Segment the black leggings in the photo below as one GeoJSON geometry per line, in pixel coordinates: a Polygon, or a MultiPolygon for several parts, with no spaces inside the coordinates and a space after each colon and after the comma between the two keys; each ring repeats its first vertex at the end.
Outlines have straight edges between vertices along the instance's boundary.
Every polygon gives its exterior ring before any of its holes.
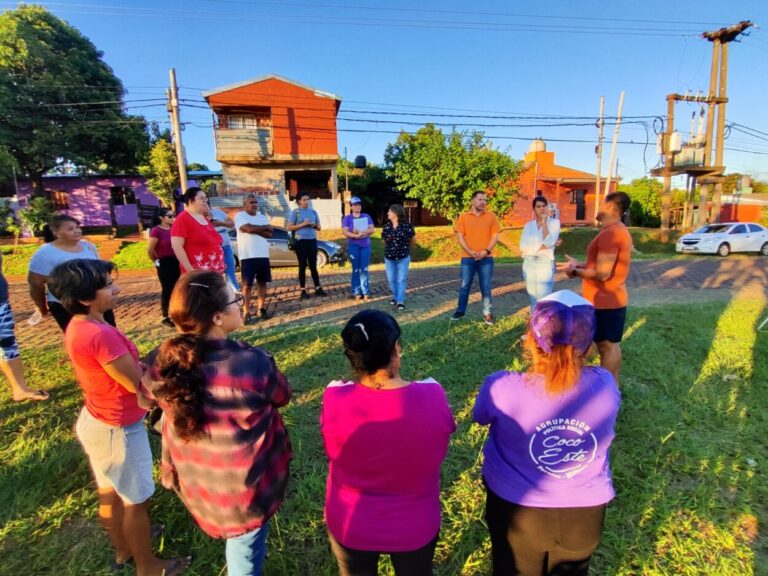
{"type": "Polygon", "coordinates": [[[299,279],[300,287],[304,290],[306,283],[306,267],[309,266],[313,282],[316,288],[320,286],[320,281],[317,269],[317,253],[318,251],[316,239],[297,239],[296,246],[296,251],[299,267],[299,279]]]}
{"type": "MultiPolygon", "coordinates": [[[[63,332],[65,331],[72,317],[60,303],[49,301],[47,304],[49,311],[63,332]]],[[[112,310],[105,312],[103,316],[105,321],[111,325],[116,327],[116,322],[114,314],[112,310]]]]}
{"type": "Polygon", "coordinates": [[[425,546],[416,550],[404,552],[385,552],[356,550],[348,548],[339,543],[329,532],[328,535],[332,551],[337,561],[340,576],[378,576],[378,564],[381,554],[389,554],[394,568],[395,576],[433,576],[433,558],[439,534],[425,546]]]}
{"type": "Polygon", "coordinates": [[[521,506],[507,501],[496,495],[486,484],[486,519],[491,539],[494,576],[587,576],[592,555],[597,547],[602,533],[606,505],[572,508],[541,508],[521,506]]]}
{"type": "Polygon", "coordinates": [[[180,276],[180,268],[178,260],[175,256],[166,256],[159,259],[159,265],[157,268],[158,277],[161,284],[161,309],[163,318],[168,317],[169,301],[174,287],[180,276]]]}

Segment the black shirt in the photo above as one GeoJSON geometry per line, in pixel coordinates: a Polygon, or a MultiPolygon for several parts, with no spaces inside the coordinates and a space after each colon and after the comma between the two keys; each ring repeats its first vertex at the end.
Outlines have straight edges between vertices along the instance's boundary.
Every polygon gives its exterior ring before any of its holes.
{"type": "Polygon", "coordinates": [[[416,235],[413,226],[407,222],[399,222],[397,228],[394,228],[389,220],[384,226],[382,233],[382,237],[386,243],[385,254],[385,258],[392,260],[400,260],[410,255],[410,241],[416,235]]]}

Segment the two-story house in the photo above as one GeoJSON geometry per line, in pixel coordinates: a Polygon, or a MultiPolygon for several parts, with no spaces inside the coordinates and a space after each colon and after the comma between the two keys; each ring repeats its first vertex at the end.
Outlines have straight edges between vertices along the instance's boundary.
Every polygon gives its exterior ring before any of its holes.
{"type": "Polygon", "coordinates": [[[339,96],[298,83],[276,75],[269,75],[204,92],[203,96],[213,111],[215,119],[214,130],[217,160],[221,163],[224,183],[221,197],[212,202],[225,207],[236,207],[245,193],[255,193],[262,197],[260,206],[273,216],[285,217],[295,205],[292,201],[298,192],[310,192],[314,208],[319,212],[324,226],[340,227],[341,201],[338,196],[336,172],[338,153],[336,117],[341,103],[339,96]]]}

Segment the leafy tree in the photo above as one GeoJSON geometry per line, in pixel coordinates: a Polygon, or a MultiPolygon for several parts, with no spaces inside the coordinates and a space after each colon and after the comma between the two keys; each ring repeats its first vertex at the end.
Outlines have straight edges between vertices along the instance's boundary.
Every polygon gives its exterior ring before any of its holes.
{"type": "Polygon", "coordinates": [[[388,174],[384,167],[370,162],[364,169],[355,169],[353,162],[347,161],[345,166],[345,160],[341,157],[337,163],[338,189],[344,189],[345,173],[345,167],[348,173],[349,187],[352,195],[360,197],[363,202],[365,211],[372,216],[376,225],[384,222],[389,206],[394,203],[402,203],[404,197],[403,193],[396,189],[394,181],[388,174]]]}
{"type": "Polygon", "coordinates": [[[133,171],[148,151],[148,137],[144,117],[127,115],[123,108],[124,88],[94,45],[76,29],[40,6],[22,6],[15,10],[7,11],[0,15],[0,148],[5,148],[16,161],[21,175],[32,180],[38,194],[43,194],[42,175],[61,164],[71,163],[85,170],[133,171]]]}
{"type": "Polygon", "coordinates": [[[31,231],[33,235],[40,233],[48,222],[54,211],[52,203],[45,197],[38,196],[30,199],[27,207],[18,211],[18,216],[22,223],[31,231]]]}
{"type": "Polygon", "coordinates": [[[186,169],[188,171],[208,171],[209,169],[207,165],[202,163],[194,162],[187,164],[186,169]]]}
{"type": "Polygon", "coordinates": [[[620,185],[618,189],[628,194],[631,200],[630,211],[630,217],[633,225],[640,226],[658,227],[660,224],[663,185],[660,181],[653,178],[645,177],[633,180],[628,185],[620,185]]]}
{"type": "Polygon", "coordinates": [[[462,212],[467,210],[471,194],[478,189],[486,191],[489,198],[489,208],[501,216],[511,209],[518,192],[516,180],[523,164],[492,148],[482,132],[453,132],[446,136],[440,129],[429,123],[414,134],[401,133],[395,144],[388,144],[384,155],[387,174],[393,178],[399,190],[410,198],[417,199],[431,212],[444,215],[454,221],[462,212]]]}
{"type": "Polygon", "coordinates": [[[173,193],[180,185],[176,156],[172,144],[164,138],[160,138],[155,142],[150,151],[148,164],[139,167],[140,174],[146,177],[148,187],[160,200],[164,206],[173,206],[173,193]]]}

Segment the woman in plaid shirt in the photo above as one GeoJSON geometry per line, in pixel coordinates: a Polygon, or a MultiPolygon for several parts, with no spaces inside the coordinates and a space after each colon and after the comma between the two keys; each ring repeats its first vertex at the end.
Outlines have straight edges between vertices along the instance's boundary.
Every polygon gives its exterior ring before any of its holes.
{"type": "Polygon", "coordinates": [[[148,397],[155,398],[164,411],[161,472],[163,486],[176,491],[202,530],[211,537],[225,539],[228,575],[260,575],[266,549],[267,523],[282,503],[288,478],[291,445],[278,409],[288,403],[292,389],[268,352],[245,343],[229,340],[228,335],[242,325],[240,312],[242,296],[235,294],[220,274],[209,271],[197,271],[182,276],[173,292],[170,305],[170,316],[181,333],[162,344],[151,356],[153,363],[152,375],[144,379],[148,397]]]}

